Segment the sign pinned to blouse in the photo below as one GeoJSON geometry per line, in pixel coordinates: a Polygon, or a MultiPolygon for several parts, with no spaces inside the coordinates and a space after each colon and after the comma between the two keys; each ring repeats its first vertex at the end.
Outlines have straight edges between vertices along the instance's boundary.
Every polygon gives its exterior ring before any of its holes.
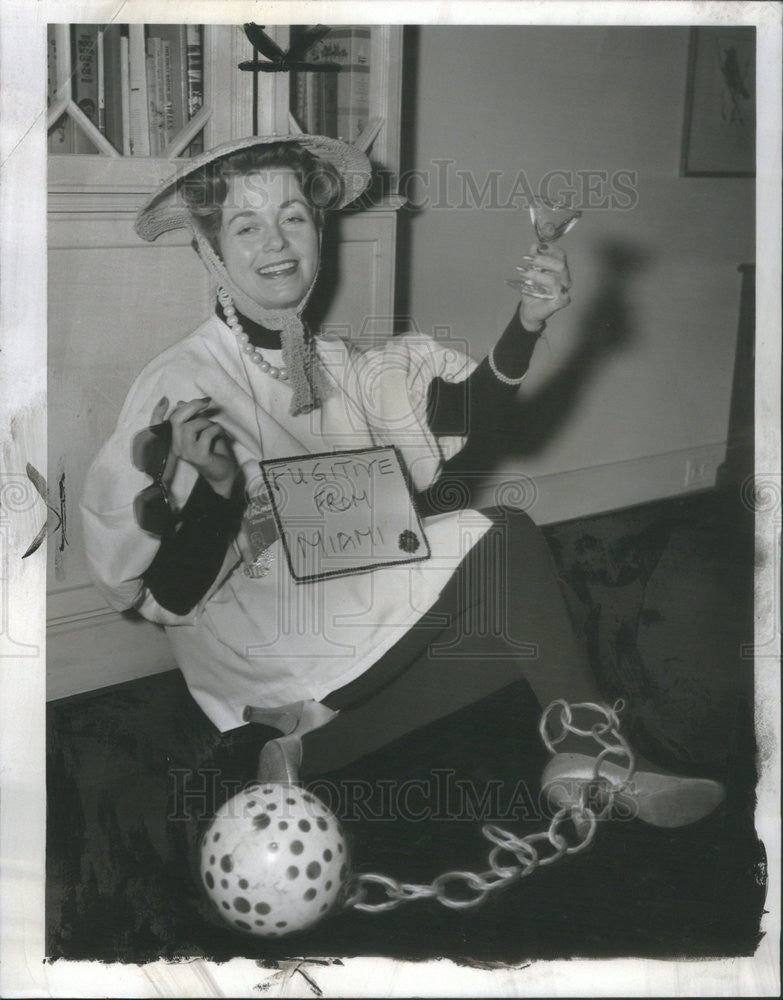
{"type": "Polygon", "coordinates": [[[317,581],[328,577],[367,572],[381,567],[425,560],[430,557],[429,544],[408,487],[399,455],[394,447],[379,447],[263,461],[261,467],[292,577],[298,583],[317,581]]]}

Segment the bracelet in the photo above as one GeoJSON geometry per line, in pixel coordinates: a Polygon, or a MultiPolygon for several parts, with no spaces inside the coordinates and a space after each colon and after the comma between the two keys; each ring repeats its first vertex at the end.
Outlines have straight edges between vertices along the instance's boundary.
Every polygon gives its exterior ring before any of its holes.
{"type": "Polygon", "coordinates": [[[514,386],[521,384],[528,374],[526,370],[523,375],[517,378],[512,378],[500,372],[496,364],[494,357],[494,344],[487,356],[490,369],[495,378],[505,385],[514,386]]]}

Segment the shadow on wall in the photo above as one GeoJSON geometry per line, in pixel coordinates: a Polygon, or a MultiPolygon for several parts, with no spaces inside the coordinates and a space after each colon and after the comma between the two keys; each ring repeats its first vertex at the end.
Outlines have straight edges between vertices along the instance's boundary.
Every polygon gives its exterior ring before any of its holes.
{"type": "Polygon", "coordinates": [[[594,252],[600,266],[596,284],[598,290],[586,309],[570,355],[555,374],[532,395],[524,399],[514,398],[504,407],[501,420],[493,411],[491,424],[480,430],[474,426],[475,434],[463,450],[446,467],[451,476],[488,471],[503,458],[535,455],[545,449],[579,407],[583,394],[588,391],[600,361],[605,357],[630,347],[637,335],[629,289],[631,281],[648,265],[650,254],[643,246],[622,240],[607,239],[598,244],[594,252]]]}

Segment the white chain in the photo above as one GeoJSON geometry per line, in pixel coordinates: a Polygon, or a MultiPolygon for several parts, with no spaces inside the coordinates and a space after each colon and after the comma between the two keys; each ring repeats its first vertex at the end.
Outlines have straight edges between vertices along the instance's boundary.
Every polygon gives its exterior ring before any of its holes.
{"type": "Polygon", "coordinates": [[[582,782],[578,802],[561,808],[554,816],[547,829],[521,838],[492,824],[482,826],[482,835],[493,844],[488,856],[489,869],[481,873],[466,871],[447,871],[428,884],[403,883],[388,876],[376,873],[357,873],[351,878],[345,907],[375,913],[391,910],[406,902],[418,899],[435,899],[443,905],[453,909],[471,908],[482,904],[492,892],[505,889],[533,873],[538,868],[555,863],[566,854],[577,854],[589,847],[596,834],[597,822],[609,814],[616,796],[629,787],[635,768],[635,758],[632,750],[620,732],[618,714],[625,706],[620,700],[613,707],[589,702],[571,705],[562,699],[550,704],[542,715],[539,730],[544,743],[550,753],[556,753],[555,747],[570,734],[592,738],[603,748],[596,758],[592,778],[582,782]],[[601,766],[609,755],[624,756],[627,761],[627,770],[621,781],[602,779],[601,766]],[[578,727],[573,722],[573,711],[592,710],[603,715],[603,720],[586,729],[578,727]],[[578,839],[572,847],[560,831],[560,826],[571,820],[578,839]],[[589,801],[597,781],[601,787],[601,807],[596,811],[589,801]],[[553,735],[549,729],[551,718],[558,708],[561,731],[553,735]],[[455,897],[452,888],[461,885],[463,893],[474,893],[465,898],[455,897]],[[551,853],[543,853],[538,844],[552,849],[551,853]],[[371,892],[381,896],[374,901],[368,899],[371,892]],[[505,865],[501,862],[504,854],[508,856],[505,865]]]}

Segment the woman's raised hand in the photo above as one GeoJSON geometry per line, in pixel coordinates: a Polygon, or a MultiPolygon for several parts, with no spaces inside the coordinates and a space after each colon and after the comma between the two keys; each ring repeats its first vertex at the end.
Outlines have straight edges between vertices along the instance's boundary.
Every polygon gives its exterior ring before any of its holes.
{"type": "Polygon", "coordinates": [[[522,278],[532,278],[536,283],[545,287],[551,292],[553,298],[539,298],[522,293],[519,309],[520,320],[523,326],[532,332],[538,332],[550,316],[570,303],[571,279],[565,253],[558,247],[549,245],[545,252],[541,252],[538,244],[532,244],[528,255],[523,258],[525,265],[516,267],[522,278]]]}
{"type": "MultiPolygon", "coordinates": [[[[238,470],[237,462],[223,428],[209,417],[216,411],[209,396],[184,402],[180,400],[168,416],[172,430],[171,457],[163,477],[168,479],[172,476],[177,459],[182,459],[194,467],[216,493],[224,497],[230,496],[238,470]]],[[[153,424],[165,420],[169,401],[164,397],[156,406],[152,414],[153,424]]]]}

